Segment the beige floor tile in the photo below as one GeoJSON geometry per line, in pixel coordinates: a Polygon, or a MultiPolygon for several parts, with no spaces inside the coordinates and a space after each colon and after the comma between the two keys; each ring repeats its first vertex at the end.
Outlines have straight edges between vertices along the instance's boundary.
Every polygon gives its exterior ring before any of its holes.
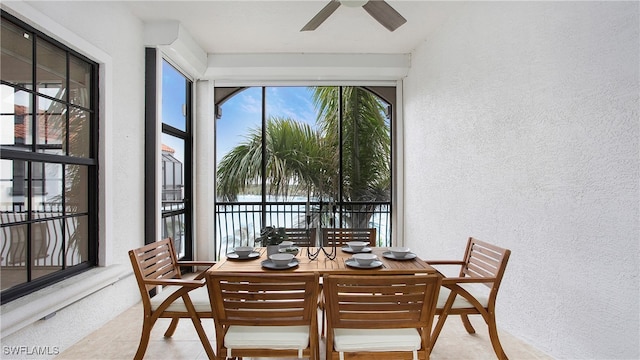
{"type": "MultiPolygon", "coordinates": [[[[132,359],[136,351],[141,334],[142,316],[142,306],[139,304],[127,310],[93,333],[62,352],[56,359],[63,360],[83,360],[87,359],[104,360],[132,359]]],[[[495,357],[484,321],[478,316],[471,316],[470,318],[476,330],[476,334],[467,334],[459,318],[452,316],[445,325],[431,356],[435,360],[476,360],[495,359],[495,357]]],[[[181,319],[173,338],[164,338],[163,334],[171,320],[160,318],[152,332],[150,342],[145,355],[145,359],[183,359],[206,360],[207,357],[190,320],[181,319]]],[[[499,334],[504,350],[511,359],[551,360],[553,359],[508,333],[500,330],[499,334]]],[[[203,319],[202,323],[214,350],[215,346],[214,326],[212,319],[203,319]]],[[[324,341],[321,341],[321,359],[325,358],[324,341]]],[[[244,360],[263,360],[263,358],[249,359],[244,360]]]]}

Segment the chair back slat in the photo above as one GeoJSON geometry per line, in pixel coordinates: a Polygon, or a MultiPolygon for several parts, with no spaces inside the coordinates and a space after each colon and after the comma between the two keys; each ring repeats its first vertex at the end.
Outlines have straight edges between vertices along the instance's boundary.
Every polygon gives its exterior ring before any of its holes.
{"type": "MultiPolygon", "coordinates": [[[[175,255],[171,238],[167,238],[160,241],[146,245],[137,249],[129,250],[129,256],[133,266],[135,275],[138,279],[138,284],[144,284],[145,280],[158,279],[181,278],[180,270],[175,255]]],[[[146,283],[144,291],[141,289],[143,300],[149,298],[148,291],[155,288],[156,285],[146,283]]]]}
{"type": "Polygon", "coordinates": [[[301,274],[293,273],[265,274],[261,273],[245,274],[210,272],[207,276],[207,284],[212,305],[215,312],[216,326],[245,325],[273,325],[277,326],[302,325],[309,325],[316,315],[315,310],[317,305],[318,287],[318,275],[309,273],[301,274]]]}
{"type": "Polygon", "coordinates": [[[370,246],[376,246],[376,238],[377,230],[374,228],[322,228],[322,240],[324,246],[342,246],[351,241],[361,241],[368,242],[370,246]]]}
{"type": "Polygon", "coordinates": [[[510,253],[510,250],[501,248],[496,246],[471,237],[469,239],[465,255],[465,265],[461,269],[460,276],[479,277],[487,279],[486,286],[497,289],[503,276],[510,253]]]}
{"type": "Polygon", "coordinates": [[[473,261],[471,258],[465,269],[465,275],[473,277],[479,277],[494,278],[497,271],[497,269],[493,268],[488,268],[478,263],[473,261]]]}
{"type": "Polygon", "coordinates": [[[325,277],[323,286],[327,304],[329,330],[339,328],[377,329],[386,328],[430,328],[440,284],[440,277],[436,275],[415,276],[411,275],[377,276],[335,275],[329,275],[325,277]]]}
{"type": "Polygon", "coordinates": [[[316,242],[316,229],[314,228],[304,229],[306,228],[285,228],[285,233],[287,236],[289,241],[293,242],[296,245],[302,247],[311,247],[315,246],[316,242]]]}

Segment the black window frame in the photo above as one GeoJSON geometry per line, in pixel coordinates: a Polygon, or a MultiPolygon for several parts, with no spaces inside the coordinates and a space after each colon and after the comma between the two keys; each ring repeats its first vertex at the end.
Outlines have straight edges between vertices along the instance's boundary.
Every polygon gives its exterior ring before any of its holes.
{"type": "MultiPolygon", "coordinates": [[[[389,126],[390,156],[389,160],[390,176],[389,200],[383,202],[388,204],[388,222],[386,235],[378,231],[376,242],[385,246],[391,246],[394,236],[394,219],[396,211],[396,202],[399,197],[397,193],[397,179],[396,162],[400,153],[397,147],[397,133],[398,119],[396,110],[397,106],[397,85],[316,85],[310,82],[309,87],[333,87],[338,89],[339,95],[338,113],[339,121],[338,129],[341,145],[343,141],[343,128],[344,110],[343,97],[345,88],[356,88],[374,95],[386,104],[386,115],[389,120],[389,126]]],[[[253,86],[214,87],[214,103],[216,114],[216,121],[222,117],[222,105],[227,101],[247,89],[256,88],[261,89],[261,101],[262,163],[262,174],[266,173],[265,153],[266,145],[266,123],[267,119],[266,102],[266,89],[272,87],[285,87],[289,85],[257,85],[253,86]]],[[[345,201],[343,193],[344,186],[340,186],[337,198],[332,204],[321,200],[318,204],[312,203],[312,205],[317,206],[319,212],[332,211],[337,215],[338,221],[330,220],[324,224],[321,218],[318,227],[347,227],[344,219],[345,205],[363,203],[359,201],[345,201]]],[[[267,190],[264,175],[262,175],[261,186],[261,199],[255,202],[243,203],[257,206],[246,213],[260,213],[260,227],[267,225],[280,226],[266,222],[271,202],[266,200],[267,190]]],[[[218,219],[219,212],[214,218],[215,235],[214,246],[218,256],[235,246],[246,244],[233,242],[233,246],[229,246],[229,241],[225,239],[225,248],[218,228],[225,226],[218,219]]],[[[339,181],[342,185],[344,179],[343,146],[339,146],[339,181]]],[[[215,203],[216,212],[221,207],[232,205],[232,202],[220,201],[216,196],[215,203]]],[[[249,230],[247,237],[252,237],[249,230]]],[[[253,233],[254,238],[259,234],[253,233]]],[[[244,241],[240,235],[240,241],[244,241]]],[[[309,221],[307,217],[307,227],[309,221]]],[[[218,164],[216,159],[216,168],[218,164]]]]}
{"type": "MultiPolygon", "coordinates": [[[[194,81],[187,76],[156,48],[147,47],[145,51],[145,244],[153,243],[167,236],[158,233],[158,219],[164,225],[169,221],[173,223],[173,219],[180,216],[184,216],[184,256],[178,255],[180,260],[188,261],[194,259],[193,210],[193,151],[193,91],[194,81]],[[158,176],[164,176],[164,168],[158,174],[157,165],[158,143],[163,141],[156,136],[156,130],[159,125],[161,133],[175,137],[184,141],[184,161],[183,165],[184,209],[164,211],[158,208],[156,200],[158,195],[164,189],[158,189],[157,184],[158,176]],[[160,123],[157,105],[163,100],[157,97],[157,91],[163,84],[157,76],[158,72],[158,61],[166,62],[185,78],[185,130],[178,129],[164,122],[160,123]]],[[[162,153],[159,161],[164,161],[162,153]]],[[[176,239],[172,239],[176,245],[176,239]]],[[[179,252],[177,245],[175,250],[179,252]]]]}
{"type": "MultiPolygon", "coordinates": [[[[36,49],[38,41],[45,41],[65,53],[65,58],[67,70],[65,79],[67,89],[65,99],[55,99],[69,109],[77,109],[85,112],[89,115],[88,123],[90,127],[88,134],[89,140],[89,154],[85,157],[69,156],[66,150],[64,155],[38,152],[45,147],[38,146],[37,141],[32,142],[30,151],[12,149],[4,146],[0,152],[0,159],[13,161],[24,162],[30,166],[35,163],[44,164],[60,164],[64,175],[66,166],[87,166],[87,210],[80,212],[67,212],[64,205],[65,197],[63,197],[62,215],[48,218],[33,218],[32,214],[35,209],[29,209],[33,190],[29,189],[25,201],[27,205],[27,216],[25,220],[11,223],[0,223],[1,227],[27,225],[27,246],[25,258],[31,260],[31,227],[46,221],[58,220],[65,225],[69,219],[87,217],[86,259],[75,265],[67,265],[66,247],[62,245],[61,269],[40,277],[32,278],[33,263],[26,261],[27,281],[3,290],[0,294],[0,303],[4,304],[98,266],[99,225],[99,184],[98,180],[99,168],[99,64],[38,30],[21,20],[2,10],[0,14],[3,22],[9,22],[27,32],[32,38],[33,60],[31,66],[34,75],[29,88],[0,79],[1,84],[28,93],[33,103],[34,109],[30,120],[35,127],[38,118],[35,99],[39,97],[52,98],[38,91],[36,73],[37,66],[36,49]],[[70,62],[73,57],[89,64],[91,88],[87,107],[72,103],[68,95],[70,75],[69,70],[70,62]]],[[[35,180],[28,170],[24,182],[32,184],[35,180]]],[[[69,136],[69,118],[65,117],[66,140],[69,136]]],[[[62,232],[64,240],[65,228],[62,232]]],[[[65,180],[63,175],[63,185],[65,180]]]]}

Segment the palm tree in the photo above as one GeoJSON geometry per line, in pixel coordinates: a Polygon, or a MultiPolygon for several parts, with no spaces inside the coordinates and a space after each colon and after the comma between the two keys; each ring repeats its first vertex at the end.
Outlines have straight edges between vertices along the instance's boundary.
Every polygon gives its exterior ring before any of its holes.
{"type": "MultiPolygon", "coordinates": [[[[309,124],[296,121],[290,118],[282,118],[272,117],[267,120],[265,133],[266,137],[266,179],[269,193],[278,196],[287,196],[291,193],[303,190],[318,180],[316,171],[323,166],[318,164],[323,162],[322,155],[324,151],[319,134],[313,130],[309,124]]],[[[236,201],[238,194],[244,192],[252,185],[261,184],[262,162],[262,134],[261,129],[255,128],[250,130],[245,142],[232,149],[220,162],[217,175],[218,195],[228,201],[236,201]]]]}
{"type": "MultiPolygon", "coordinates": [[[[390,197],[390,144],[389,127],[385,119],[383,106],[374,95],[363,89],[355,87],[314,87],[313,99],[319,111],[317,122],[319,130],[315,131],[309,125],[290,118],[268,118],[265,129],[266,141],[266,170],[265,179],[270,194],[285,196],[293,192],[309,191],[313,196],[332,202],[340,202],[340,195],[348,214],[344,219],[349,227],[367,227],[376,205],[356,205],[351,202],[389,201],[390,197]],[[343,92],[343,116],[340,122],[339,107],[341,88],[343,92]]],[[[218,195],[228,201],[235,201],[238,194],[244,192],[251,186],[262,182],[262,133],[260,128],[250,130],[245,141],[230,151],[219,164],[217,177],[218,195]]]]}
{"type": "MultiPolygon", "coordinates": [[[[390,131],[384,115],[385,108],[375,95],[359,87],[319,87],[314,90],[313,98],[319,110],[318,123],[330,147],[334,149],[342,149],[342,180],[334,181],[342,186],[342,200],[349,216],[344,218],[350,227],[359,228],[369,227],[368,223],[376,205],[356,205],[351,202],[389,201],[390,197],[390,131]],[[339,110],[340,89],[342,91],[343,107],[344,111],[341,125],[339,110]],[[340,146],[340,134],[342,134],[342,146],[340,146]],[[338,130],[342,127],[342,133],[338,130]]],[[[339,169],[340,159],[333,162],[333,169],[339,169]]],[[[338,196],[341,194],[337,191],[333,193],[338,196]]],[[[334,151],[337,156],[340,151],[334,151]]]]}

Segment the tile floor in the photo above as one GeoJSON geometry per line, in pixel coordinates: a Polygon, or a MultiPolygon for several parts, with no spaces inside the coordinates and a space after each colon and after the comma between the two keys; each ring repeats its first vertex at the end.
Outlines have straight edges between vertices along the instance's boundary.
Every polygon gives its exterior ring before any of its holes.
{"type": "MultiPolygon", "coordinates": [[[[62,360],[71,359],[93,359],[97,360],[116,359],[132,359],[137,349],[140,336],[142,311],[142,305],[138,304],[119,315],[104,326],[61,353],[56,359],[62,360]]],[[[453,317],[446,323],[431,356],[433,360],[456,359],[496,359],[487,332],[487,328],[480,316],[470,316],[477,333],[473,335],[467,334],[459,318],[453,317]]],[[[145,359],[186,359],[203,360],[207,359],[205,352],[190,321],[186,319],[181,320],[173,337],[165,339],[163,334],[169,323],[169,319],[160,319],[152,331],[150,342],[145,355],[145,359]]],[[[502,330],[500,336],[504,350],[511,359],[553,359],[502,330]]],[[[210,340],[214,342],[213,320],[203,318],[203,324],[210,340]]],[[[325,358],[324,342],[321,341],[321,358],[325,358]]]]}

